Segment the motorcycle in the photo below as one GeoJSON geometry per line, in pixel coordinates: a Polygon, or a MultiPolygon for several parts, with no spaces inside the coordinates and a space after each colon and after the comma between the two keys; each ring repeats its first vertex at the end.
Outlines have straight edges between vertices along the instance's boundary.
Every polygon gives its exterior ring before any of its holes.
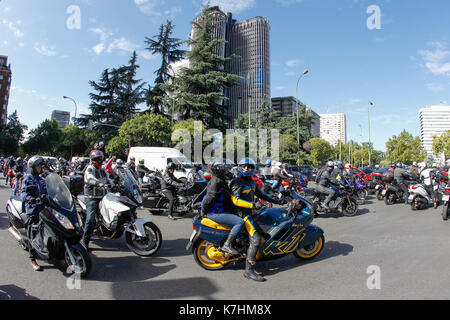
{"type": "MultiPolygon", "coordinates": [[[[402,202],[404,198],[404,194],[403,190],[399,187],[398,183],[394,181],[394,182],[388,185],[384,196],[384,200],[386,205],[390,205],[394,204],[398,202],[402,202]]],[[[409,189],[409,185],[418,183],[413,181],[408,180],[404,182],[409,189]]]]}
{"type": "Polygon", "coordinates": [[[449,202],[450,196],[450,182],[443,190],[442,198],[443,206],[442,216],[443,220],[448,220],[448,219],[450,215],[450,210],[449,206],[450,200],[449,202]]]}
{"type": "MultiPolygon", "coordinates": [[[[328,186],[335,191],[335,194],[329,203],[329,207],[333,210],[338,209],[345,216],[353,216],[357,213],[358,209],[358,204],[353,195],[350,186],[343,186],[339,187],[335,186],[328,186]]],[[[312,207],[312,212],[317,215],[320,212],[327,212],[331,211],[324,207],[323,203],[327,195],[314,190],[314,191],[311,197],[312,207]]]]}
{"type": "Polygon", "coordinates": [[[231,231],[230,227],[221,225],[207,218],[196,216],[193,221],[193,232],[185,250],[191,250],[195,261],[198,265],[207,270],[221,270],[231,263],[235,264],[245,259],[247,250],[250,244],[248,235],[255,231],[252,223],[256,224],[263,232],[260,247],[256,256],[256,260],[269,260],[279,258],[292,253],[300,260],[309,260],[315,258],[323,249],[325,241],[322,229],[311,224],[314,218],[311,212],[311,205],[308,201],[297,194],[293,193],[291,197],[295,200],[290,202],[287,209],[265,209],[252,217],[248,216],[244,218],[245,226],[234,242],[233,247],[239,251],[239,255],[232,255],[225,252],[221,249],[231,231]]]}
{"type": "MultiPolygon", "coordinates": [[[[177,189],[175,200],[173,207],[173,212],[183,215],[194,212],[194,213],[200,209],[202,199],[208,182],[204,180],[199,180],[192,183],[188,183],[185,187],[177,189]]],[[[148,209],[153,215],[159,215],[168,211],[169,199],[159,190],[153,194],[146,194],[144,198],[144,207],[148,209]]]]}
{"type": "MultiPolygon", "coordinates": [[[[85,277],[90,273],[91,267],[91,260],[87,251],[80,243],[83,233],[82,222],[76,211],[72,196],[59,175],[55,174],[50,174],[46,179],[48,196],[44,203],[48,203],[45,209],[39,213],[39,222],[31,226],[31,239],[28,238],[28,234],[25,225],[28,218],[26,214],[23,210],[23,204],[19,196],[13,196],[8,200],[6,209],[10,224],[8,231],[16,239],[23,249],[30,250],[29,244],[31,240],[31,245],[35,251],[38,259],[44,260],[51,263],[57,260],[63,260],[68,270],[79,273],[81,277],[85,277]]],[[[40,197],[37,201],[44,201],[40,197]]]]}
{"type": "MultiPolygon", "coordinates": [[[[142,199],[137,182],[129,169],[123,169],[116,172],[120,180],[117,190],[109,189],[100,202],[99,207],[100,216],[96,216],[95,222],[94,233],[105,239],[119,239],[124,233],[127,247],[136,254],[140,256],[152,256],[159,250],[162,244],[162,236],[160,230],[151,220],[137,217],[136,209],[142,206],[142,199]]],[[[79,206],[80,213],[84,222],[86,219],[86,207],[84,194],[76,197],[79,206]]]]}
{"type": "Polygon", "coordinates": [[[415,211],[415,210],[419,210],[422,209],[431,204],[433,204],[433,200],[431,194],[429,194],[425,187],[425,185],[421,184],[412,184],[414,185],[409,185],[408,188],[409,193],[408,202],[411,202],[411,209],[415,211]]]}

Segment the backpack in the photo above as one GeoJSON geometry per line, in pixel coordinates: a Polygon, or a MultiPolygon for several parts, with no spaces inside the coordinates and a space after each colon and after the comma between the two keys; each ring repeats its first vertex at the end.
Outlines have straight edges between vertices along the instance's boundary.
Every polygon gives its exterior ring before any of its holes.
{"type": "Polygon", "coordinates": [[[319,183],[322,175],[325,170],[325,168],[323,168],[319,170],[314,181],[315,183],[319,183]]]}

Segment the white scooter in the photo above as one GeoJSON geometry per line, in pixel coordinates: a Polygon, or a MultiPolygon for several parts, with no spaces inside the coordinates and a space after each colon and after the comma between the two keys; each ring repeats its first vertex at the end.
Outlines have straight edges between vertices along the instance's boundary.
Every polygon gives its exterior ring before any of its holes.
{"type": "Polygon", "coordinates": [[[411,209],[414,210],[419,210],[424,208],[429,205],[434,203],[432,197],[428,192],[426,189],[424,184],[417,184],[413,185],[409,185],[408,187],[409,195],[408,202],[411,202],[411,209]]]}
{"type": "MultiPolygon", "coordinates": [[[[127,247],[139,256],[152,256],[159,250],[162,244],[162,236],[160,230],[151,220],[143,218],[137,218],[136,209],[142,206],[142,199],[137,182],[129,169],[122,169],[117,171],[120,181],[117,192],[108,191],[101,201],[99,207],[100,215],[96,217],[95,226],[95,231],[100,237],[108,239],[119,239],[124,232],[127,247]]],[[[84,195],[78,195],[76,199],[80,209],[80,213],[85,223],[86,217],[86,200],[84,195]]]]}

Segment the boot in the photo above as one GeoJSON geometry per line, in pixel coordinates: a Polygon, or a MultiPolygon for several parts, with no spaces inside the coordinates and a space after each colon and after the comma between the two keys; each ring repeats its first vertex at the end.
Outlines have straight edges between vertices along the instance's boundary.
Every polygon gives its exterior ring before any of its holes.
{"type": "Polygon", "coordinates": [[[172,214],[168,214],[168,218],[171,220],[175,220],[174,216],[172,214]]]}
{"type": "Polygon", "coordinates": [[[31,265],[34,271],[42,271],[42,269],[36,261],[37,260],[31,260],[31,265]]]}
{"type": "Polygon", "coordinates": [[[258,282],[262,282],[266,281],[266,279],[255,272],[254,267],[254,262],[253,265],[247,260],[246,262],[246,266],[244,274],[244,277],[258,282]]]}
{"type": "Polygon", "coordinates": [[[224,251],[230,254],[234,255],[238,255],[240,253],[232,247],[232,245],[236,237],[236,236],[230,233],[227,239],[222,247],[222,251],[224,251]]]}

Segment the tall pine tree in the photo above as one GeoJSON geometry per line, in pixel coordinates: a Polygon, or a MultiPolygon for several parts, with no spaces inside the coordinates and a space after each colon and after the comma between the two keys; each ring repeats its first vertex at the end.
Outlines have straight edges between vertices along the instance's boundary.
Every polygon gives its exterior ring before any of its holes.
{"type": "MultiPolygon", "coordinates": [[[[215,28],[212,15],[210,8],[204,8],[200,19],[192,23],[197,30],[196,38],[189,41],[192,49],[186,54],[190,61],[190,68],[183,68],[179,76],[174,79],[174,84],[167,87],[173,94],[175,109],[184,114],[183,119],[190,119],[201,120],[209,128],[216,128],[223,131],[226,129],[225,114],[227,107],[225,102],[226,98],[223,94],[224,89],[232,86],[240,80],[240,77],[226,72],[226,65],[230,63],[234,56],[225,58],[218,55],[217,48],[226,41],[222,39],[214,39],[213,32],[215,28]]],[[[172,103],[172,98],[167,98],[166,103],[172,103]]]]}

